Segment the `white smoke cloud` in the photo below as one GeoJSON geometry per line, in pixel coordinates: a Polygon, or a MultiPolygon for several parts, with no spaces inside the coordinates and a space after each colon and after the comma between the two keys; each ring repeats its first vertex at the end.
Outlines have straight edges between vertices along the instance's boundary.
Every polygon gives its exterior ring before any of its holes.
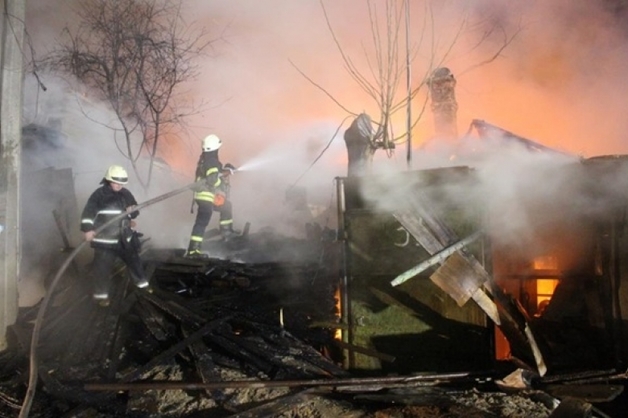
{"type": "MultiPolygon", "coordinates": [[[[177,156],[176,176],[163,172],[149,196],[142,196],[139,187],[130,186],[140,200],[192,180],[200,138],[216,132],[224,141],[220,159],[245,169],[233,177],[233,196],[236,224],[251,221],[253,229],[280,224],[287,219],[282,197],[293,183],[307,188],[311,203],[326,207],[334,190],[333,177],[346,175],[346,150],[342,141],[343,128],[315,166],[308,170],[348,114],[296,70],[293,64],[350,110],[378,116],[376,106],[348,74],[329,31],[319,3],[288,0],[255,1],[184,0],[183,4],[186,20],[206,27],[215,41],[205,57],[199,60],[200,78],[189,87],[193,100],[209,104],[189,122],[188,136],[179,141],[184,163],[177,156]]],[[[496,29],[488,41],[476,47],[482,31],[465,31],[444,63],[457,78],[458,130],[464,133],[472,119],[482,119],[553,148],[576,155],[624,154],[628,149],[625,139],[628,123],[623,114],[627,99],[621,88],[627,68],[625,33],[603,2],[575,2],[571,0],[515,2],[478,0],[431,2],[434,14],[434,44],[443,49],[451,42],[462,20],[494,23],[496,29]],[[501,42],[501,29],[509,35],[521,28],[516,38],[493,62],[465,71],[491,57],[501,42]]],[[[483,149],[485,155],[468,161],[452,159],[448,147],[426,154],[417,149],[434,134],[429,106],[413,132],[413,169],[464,164],[477,168],[482,185],[471,198],[484,197],[497,205],[515,200],[514,190],[530,189],[543,198],[561,190],[563,177],[546,178],[558,161],[511,148],[483,149]]],[[[107,165],[121,162],[110,131],[85,117],[75,94],[65,86],[44,80],[50,90],[43,92],[31,86],[25,89],[26,119],[44,122],[61,118],[71,155],[58,164],[71,166],[76,173],[76,186],[80,207],[87,192],[95,188],[107,165]]],[[[371,74],[367,57],[372,35],[364,0],[349,0],[341,2],[324,1],[335,32],[346,53],[363,74],[371,74]]],[[[64,26],[77,24],[71,10],[76,1],[49,0],[28,3],[27,27],[36,51],[42,55],[58,42],[64,26]]],[[[190,195],[174,198],[170,205],[158,205],[142,214],[141,224],[162,245],[184,246],[194,219],[189,212],[190,195]]],[[[418,47],[427,2],[411,2],[413,52],[412,81],[418,83],[433,55],[424,48],[432,45],[431,38],[418,47]]],[[[406,170],[405,150],[401,144],[391,159],[378,151],[374,162],[376,172],[406,170]]],[[[526,215],[511,207],[502,228],[512,229],[512,237],[525,231],[526,215]]],[[[89,109],[99,121],[109,116],[105,107],[88,98],[89,109]]],[[[372,1],[382,15],[384,1],[372,1]]],[[[424,104],[418,100],[413,109],[416,116],[424,104]]]]}

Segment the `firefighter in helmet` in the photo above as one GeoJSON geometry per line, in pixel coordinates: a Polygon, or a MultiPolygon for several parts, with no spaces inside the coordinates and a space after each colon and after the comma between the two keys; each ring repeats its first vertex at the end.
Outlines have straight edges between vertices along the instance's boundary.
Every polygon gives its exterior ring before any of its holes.
{"type": "Polygon", "coordinates": [[[207,257],[201,249],[206,228],[210,222],[213,211],[220,213],[219,226],[223,239],[228,239],[237,233],[233,228],[232,205],[227,198],[229,183],[229,177],[236,168],[230,164],[223,165],[218,158],[218,151],[222,145],[220,138],[214,134],[210,134],[202,140],[202,151],[196,169],[195,178],[197,182],[201,181],[200,186],[195,189],[194,198],[198,208],[186,256],[191,257],[207,257]]]}
{"type": "Polygon", "coordinates": [[[93,299],[102,306],[109,306],[109,292],[112,269],[117,257],[123,260],[126,265],[135,286],[139,288],[148,288],[149,284],[145,276],[140,257],[140,234],[135,231],[135,219],[140,213],[134,209],[137,203],[132,193],[124,187],[128,182],[128,176],[126,171],[122,166],[113,165],[108,168],[99,188],[94,191],[88,199],[81,216],[81,224],[80,228],[84,235],[86,241],[89,241],[94,251],[94,256],[89,274],[93,280],[93,299]],[[96,235],[97,230],[115,217],[127,211],[128,215],[106,227],[96,235]]]}

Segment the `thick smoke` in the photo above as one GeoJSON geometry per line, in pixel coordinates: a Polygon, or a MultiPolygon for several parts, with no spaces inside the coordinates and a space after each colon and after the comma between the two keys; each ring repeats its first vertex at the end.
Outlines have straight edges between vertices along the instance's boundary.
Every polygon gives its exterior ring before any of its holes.
{"type": "MultiPolygon", "coordinates": [[[[327,94],[352,112],[379,116],[375,103],[351,78],[327,27],[320,3],[285,0],[253,1],[185,0],[183,4],[186,21],[205,27],[214,43],[198,63],[201,77],[189,88],[192,99],[207,106],[189,121],[188,134],[161,156],[172,168],[158,173],[154,188],[144,196],[132,180],[130,186],[140,201],[192,181],[201,138],[212,132],[224,139],[220,158],[244,169],[232,178],[236,227],[250,220],[253,231],[270,225],[286,233],[299,234],[300,219],[288,219],[292,209],[283,202],[289,188],[305,186],[310,204],[323,208],[332,207],[333,177],[346,175],[346,150],[342,141],[347,115],[327,94]],[[326,90],[327,95],[300,74],[297,68],[326,90]]],[[[627,69],[625,34],[616,11],[606,6],[612,3],[569,0],[514,2],[494,0],[411,2],[412,84],[419,85],[434,58],[445,58],[437,64],[449,67],[457,79],[458,131],[464,133],[473,119],[482,119],[570,155],[587,157],[604,154],[621,154],[628,151],[625,135],[628,122],[623,113],[627,100],[620,87],[627,69]],[[453,42],[463,21],[473,23],[460,33],[449,55],[442,52],[453,42]],[[434,28],[424,26],[428,4],[434,17],[434,28]],[[516,32],[516,37],[495,57],[504,39],[516,32]]],[[[42,78],[49,90],[43,92],[29,79],[25,93],[25,124],[35,121],[47,126],[60,122],[67,152],[44,164],[73,168],[79,208],[98,183],[108,165],[122,161],[110,131],[95,121],[110,120],[106,107],[56,79],[42,78]]],[[[439,151],[428,155],[418,148],[434,135],[431,110],[418,98],[412,109],[415,116],[425,109],[413,132],[413,169],[469,164],[479,169],[482,187],[457,195],[490,198],[494,206],[514,200],[513,191],[528,182],[533,196],[546,197],[563,187],[559,176],[548,182],[546,172],[564,159],[534,155],[516,147],[484,147],[482,156],[475,152],[469,161],[443,144],[439,151]]],[[[331,23],[345,53],[364,75],[370,76],[373,64],[371,27],[365,1],[350,0],[341,2],[323,1],[331,23]]],[[[191,197],[187,194],[143,213],[139,222],[157,244],[170,247],[184,246],[194,218],[189,209],[191,197]]],[[[63,27],[77,23],[71,11],[78,0],[49,0],[28,3],[27,27],[36,53],[43,56],[62,36],[63,27]]],[[[401,144],[391,158],[378,151],[374,162],[376,172],[406,170],[405,150],[401,144]]],[[[525,215],[509,207],[509,220],[503,227],[521,235],[527,222],[525,215]]],[[[375,0],[371,3],[382,18],[386,1],[375,0]]],[[[405,127],[402,115],[395,119],[395,130],[400,133],[405,127]]]]}
{"type": "MultiPolygon", "coordinates": [[[[510,3],[486,0],[466,2],[411,2],[412,77],[415,84],[420,82],[431,59],[444,57],[443,51],[431,52],[432,39],[442,50],[450,45],[464,21],[470,22],[442,64],[448,66],[457,78],[458,117],[459,131],[464,132],[472,119],[480,118],[549,146],[584,156],[626,152],[623,136],[627,123],[620,113],[625,99],[618,88],[625,72],[624,33],[618,28],[618,22],[604,2],[569,1],[510,3]],[[501,31],[507,35],[519,34],[491,63],[473,67],[491,59],[502,43],[501,31]],[[429,4],[434,17],[433,40],[423,22],[429,4]],[[493,34],[477,46],[488,27],[493,34]]],[[[209,38],[215,40],[199,64],[201,75],[191,89],[197,101],[208,104],[198,116],[191,119],[185,151],[171,161],[181,173],[192,175],[198,141],[208,133],[218,133],[225,143],[220,156],[238,166],[265,155],[275,154],[265,169],[277,175],[267,182],[276,186],[265,193],[277,197],[285,192],[281,189],[298,178],[332,137],[336,126],[347,116],[346,112],[299,73],[295,66],[326,90],[345,107],[357,113],[366,111],[378,117],[376,105],[356,84],[346,70],[326,24],[319,2],[296,3],[288,0],[263,1],[187,1],[183,4],[186,21],[206,28],[209,38]],[[299,146],[308,147],[314,151],[297,152],[297,157],[287,151],[299,146]]],[[[338,40],[354,65],[365,75],[370,76],[373,61],[371,27],[365,2],[355,0],[342,2],[323,2],[338,40]]],[[[50,40],[61,38],[63,26],[75,23],[71,11],[75,1],[52,0],[43,4],[30,2],[27,22],[37,50],[44,51],[51,49],[50,40]]],[[[331,188],[329,178],[346,174],[345,151],[339,134],[334,145],[319,162],[317,177],[331,188]]],[[[432,119],[428,109],[413,132],[416,147],[432,136],[432,119]]],[[[406,168],[402,152],[389,161],[380,154],[375,162],[406,168]]],[[[371,5],[381,19],[384,15],[385,1],[372,1],[371,5]]],[[[255,202],[243,201],[235,208],[257,206],[255,202]]],[[[422,105],[417,103],[413,114],[418,115],[422,105]]],[[[239,180],[238,188],[248,188],[239,180]]],[[[273,216],[270,208],[265,217],[273,216]]],[[[402,120],[396,130],[402,131],[402,120]]]]}

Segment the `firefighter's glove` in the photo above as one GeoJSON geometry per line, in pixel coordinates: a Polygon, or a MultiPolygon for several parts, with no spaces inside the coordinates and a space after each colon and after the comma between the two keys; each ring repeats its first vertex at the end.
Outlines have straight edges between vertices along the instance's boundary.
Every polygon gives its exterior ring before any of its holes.
{"type": "Polygon", "coordinates": [[[121,231],[123,235],[132,233],[136,228],[137,224],[135,220],[133,220],[128,214],[128,217],[122,220],[121,223],[121,231]]]}
{"type": "Polygon", "coordinates": [[[214,197],[214,203],[213,201],[214,206],[220,207],[221,206],[225,204],[226,198],[224,194],[222,193],[217,193],[214,197]]]}
{"type": "Polygon", "coordinates": [[[234,174],[235,170],[236,172],[236,167],[231,164],[232,163],[227,163],[223,168],[223,176],[228,176],[234,174]]]}

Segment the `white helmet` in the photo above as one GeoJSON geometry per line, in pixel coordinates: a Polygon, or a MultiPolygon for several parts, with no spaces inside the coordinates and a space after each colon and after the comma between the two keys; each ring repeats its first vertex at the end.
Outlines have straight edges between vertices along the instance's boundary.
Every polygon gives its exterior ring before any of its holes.
{"type": "Polygon", "coordinates": [[[105,175],[105,180],[115,183],[119,184],[124,185],[128,183],[128,175],[126,170],[122,166],[116,165],[111,165],[108,169],[105,175]]]}
{"type": "Polygon", "coordinates": [[[202,143],[202,147],[203,151],[213,151],[217,150],[221,147],[222,143],[222,142],[218,136],[214,134],[209,135],[203,139],[202,143]]]}

